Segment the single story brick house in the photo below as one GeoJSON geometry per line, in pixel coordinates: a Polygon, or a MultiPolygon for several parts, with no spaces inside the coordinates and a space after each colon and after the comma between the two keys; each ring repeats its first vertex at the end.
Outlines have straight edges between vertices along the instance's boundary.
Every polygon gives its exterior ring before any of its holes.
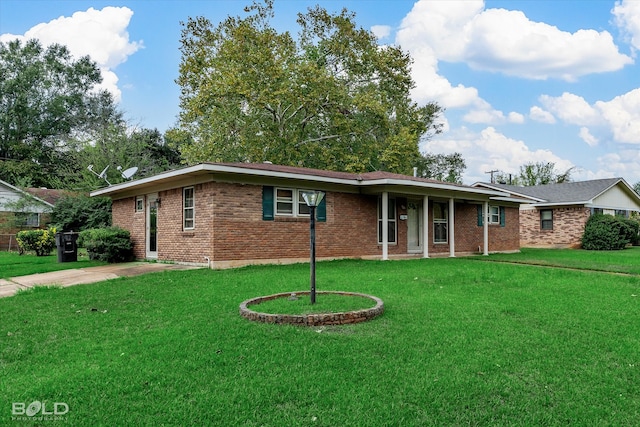
{"type": "Polygon", "coordinates": [[[473,187],[508,192],[512,198],[520,198],[522,202],[520,206],[520,243],[522,247],[577,248],[581,246],[581,240],[586,222],[593,213],[601,213],[629,217],[632,212],[640,212],[640,197],[623,178],[610,178],[567,183],[530,186],[520,186],[490,183],[474,183],[473,187]]]}
{"type": "Polygon", "coordinates": [[[42,188],[28,188],[22,189],[0,180],[0,249],[4,250],[9,249],[15,249],[17,244],[14,236],[19,230],[44,228],[48,225],[50,212],[59,198],[66,193],[62,190],[58,190],[42,188]]]}
{"type": "Polygon", "coordinates": [[[479,188],[384,172],[358,174],[275,165],[268,163],[203,163],[107,187],[92,192],[91,196],[106,196],[112,199],[113,224],[131,231],[136,258],[210,265],[214,269],[248,264],[297,262],[309,260],[309,210],[301,196],[302,190],[320,190],[327,194],[316,210],[316,252],[318,259],[351,258],[385,259],[407,256],[428,257],[434,255],[454,256],[464,254],[519,251],[519,201],[502,190],[479,188]]]}

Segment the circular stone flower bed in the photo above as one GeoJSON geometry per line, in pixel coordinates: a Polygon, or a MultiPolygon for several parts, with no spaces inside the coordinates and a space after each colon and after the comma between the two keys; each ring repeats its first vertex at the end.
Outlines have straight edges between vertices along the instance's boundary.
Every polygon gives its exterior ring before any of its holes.
{"type": "Polygon", "coordinates": [[[247,300],[240,304],[240,315],[249,320],[267,323],[300,325],[309,326],[337,325],[358,323],[370,320],[380,315],[384,312],[384,304],[382,300],[374,296],[359,293],[332,291],[317,291],[316,295],[318,299],[323,295],[332,294],[347,297],[358,297],[370,299],[374,305],[370,308],[347,311],[323,313],[295,314],[281,314],[260,312],[256,306],[264,302],[280,298],[291,298],[293,295],[296,298],[303,295],[307,296],[311,293],[308,291],[301,291],[293,293],[282,293],[259,297],[247,300]],[[248,308],[255,306],[256,310],[248,308]]]}

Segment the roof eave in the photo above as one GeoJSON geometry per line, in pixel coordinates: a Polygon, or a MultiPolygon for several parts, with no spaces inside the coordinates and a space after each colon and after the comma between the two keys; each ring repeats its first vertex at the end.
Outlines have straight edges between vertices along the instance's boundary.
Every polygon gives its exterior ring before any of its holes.
{"type": "Polygon", "coordinates": [[[0,184],[1,183],[6,186],[13,190],[37,201],[38,202],[43,204],[53,209],[54,205],[32,194],[8,183],[6,181],[0,180],[0,184]]]}
{"type": "Polygon", "coordinates": [[[465,186],[464,187],[447,183],[419,181],[407,179],[387,178],[367,180],[359,179],[357,175],[349,179],[309,174],[278,171],[274,171],[208,163],[203,163],[175,170],[164,172],[154,176],[126,182],[95,190],[90,193],[91,196],[108,196],[118,194],[139,186],[158,184],[180,177],[198,173],[220,173],[259,177],[301,180],[305,181],[329,184],[347,185],[356,188],[370,188],[378,186],[408,186],[416,188],[433,189],[461,193],[474,194],[492,197],[508,197],[509,193],[503,191],[465,186]]]}

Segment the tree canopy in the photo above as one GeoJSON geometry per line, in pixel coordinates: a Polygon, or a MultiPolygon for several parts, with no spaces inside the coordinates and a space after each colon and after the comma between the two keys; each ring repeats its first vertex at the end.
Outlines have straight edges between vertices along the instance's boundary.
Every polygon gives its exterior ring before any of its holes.
{"type": "Polygon", "coordinates": [[[102,80],[98,66],[87,56],[75,60],[65,46],[54,44],[44,49],[37,40],[30,40],[25,43],[15,40],[8,43],[0,43],[0,179],[17,185],[82,190],[93,189],[107,184],[86,169],[90,164],[100,171],[109,166],[107,175],[111,184],[124,180],[117,168],[139,167],[138,177],[151,175],[180,164],[181,158],[177,150],[166,144],[162,135],[156,130],[132,127],[123,117],[109,92],[96,90],[102,80]]]}
{"type": "Polygon", "coordinates": [[[100,70],[88,57],[73,59],[66,46],[55,44],[44,49],[37,40],[30,40],[25,43],[15,40],[0,45],[0,178],[13,183],[28,176],[34,186],[60,187],[73,168],[74,162],[70,160],[74,153],[69,143],[74,137],[89,130],[87,126],[104,116],[112,117],[117,114],[111,97],[107,92],[95,91],[96,85],[101,82],[100,70]]]}
{"type": "Polygon", "coordinates": [[[530,162],[520,166],[519,173],[515,176],[501,172],[491,177],[495,182],[504,183],[515,185],[528,186],[542,185],[546,184],[571,182],[571,174],[574,168],[573,167],[563,172],[556,171],[554,162],[530,162]]]}
{"type": "Polygon", "coordinates": [[[377,170],[410,173],[421,157],[418,146],[421,137],[438,133],[441,129],[436,120],[442,109],[435,103],[419,106],[409,98],[414,83],[410,76],[411,57],[398,47],[378,45],[374,34],[356,26],[354,14],[344,9],[338,14],[331,14],[318,6],[298,15],[299,35],[297,41],[287,32],[277,32],[269,22],[273,17],[272,0],[246,7],[247,17],[228,17],[216,26],[204,17],[190,18],[183,25],[181,40],[182,61],[177,82],[181,88],[180,128],[190,134],[192,138],[182,138],[180,148],[187,164],[203,161],[259,162],[268,161],[279,164],[358,172],[377,170]]]}

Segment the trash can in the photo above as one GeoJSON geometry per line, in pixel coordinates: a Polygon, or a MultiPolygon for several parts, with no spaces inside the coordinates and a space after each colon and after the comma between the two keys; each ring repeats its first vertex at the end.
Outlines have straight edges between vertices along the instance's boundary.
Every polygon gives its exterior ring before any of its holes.
{"type": "Polygon", "coordinates": [[[78,233],[70,232],[56,232],[57,260],[58,263],[69,262],[73,262],[77,261],[77,243],[78,233]]]}

